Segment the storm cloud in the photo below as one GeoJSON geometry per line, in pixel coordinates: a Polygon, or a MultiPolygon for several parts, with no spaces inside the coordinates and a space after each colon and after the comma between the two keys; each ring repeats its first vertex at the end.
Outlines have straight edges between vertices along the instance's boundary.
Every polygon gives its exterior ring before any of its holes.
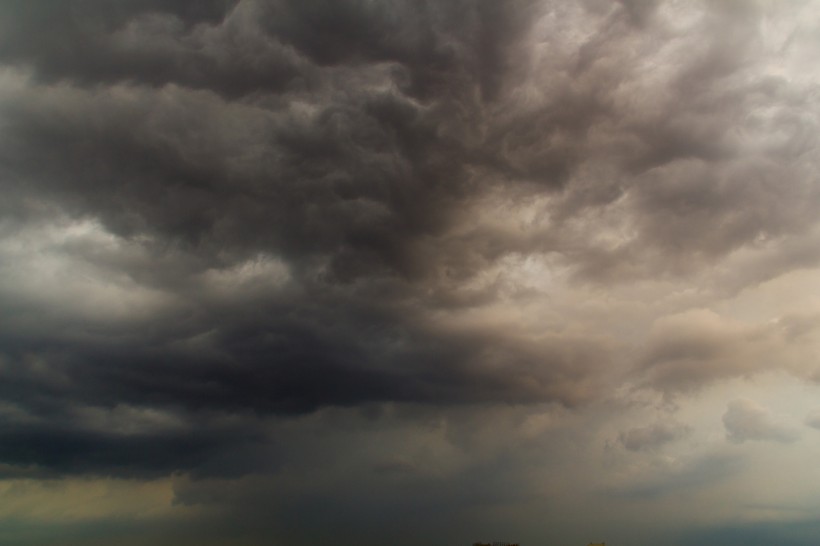
{"type": "MultiPolygon", "coordinates": [[[[599,483],[573,468],[586,493],[638,490],[650,481],[658,491],[731,459],[722,445],[698,454],[703,427],[723,424],[728,440],[801,441],[760,408],[721,388],[773,374],[810,386],[817,384],[820,206],[817,73],[806,68],[819,51],[817,3],[701,2],[408,1],[182,0],[7,0],[0,3],[0,464],[7,479],[174,480],[178,506],[220,505],[228,529],[255,498],[277,505],[279,521],[296,521],[282,536],[295,544],[331,540],[308,531],[311,512],[331,529],[345,526],[332,484],[354,477],[362,484],[361,501],[386,526],[407,509],[423,516],[425,490],[441,495],[440,518],[457,516],[465,529],[503,502],[535,507],[554,499],[548,470],[572,461],[598,468],[600,462],[661,473],[634,483],[599,483]],[[690,407],[716,391],[724,396],[708,424],[690,407]],[[328,464],[316,453],[331,453],[350,465],[329,465],[312,483],[287,478],[328,464]],[[290,509],[252,483],[257,478],[305,504],[290,509]],[[412,454],[401,433],[427,443],[429,452],[412,454]],[[684,450],[679,466],[651,462],[684,450]],[[606,451],[612,437],[634,460],[606,451]],[[349,438],[366,438],[369,448],[359,453],[349,438]],[[410,488],[406,500],[395,495],[392,486],[410,488]],[[499,422],[497,443],[484,437],[499,422]],[[488,456],[471,455],[476,441],[488,456]]],[[[348,513],[350,525],[361,530],[369,517],[348,513]]],[[[252,528],[267,518],[251,509],[252,528]]],[[[694,496],[708,480],[691,479],[694,496]]],[[[444,518],[426,531],[442,534],[444,518]]],[[[586,540],[566,526],[563,536],[586,540]]],[[[570,490],[557,477],[555,491],[570,490]]]]}

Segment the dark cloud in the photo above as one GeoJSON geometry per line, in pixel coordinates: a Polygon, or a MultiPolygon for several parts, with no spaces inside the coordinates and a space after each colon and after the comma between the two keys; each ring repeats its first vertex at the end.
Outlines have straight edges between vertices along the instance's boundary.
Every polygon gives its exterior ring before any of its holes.
{"type": "MultiPolygon", "coordinates": [[[[3,163],[9,189],[23,211],[52,206],[64,215],[64,227],[83,223],[97,235],[72,241],[60,251],[67,262],[56,267],[88,267],[93,280],[80,287],[91,292],[103,286],[140,286],[153,294],[161,311],[142,321],[75,320],[69,307],[83,303],[64,293],[66,308],[42,307],[7,293],[4,380],[6,396],[27,410],[55,412],[75,404],[110,408],[119,403],[196,412],[210,410],[298,413],[326,405],[391,400],[442,403],[555,400],[573,405],[591,395],[591,370],[606,356],[599,341],[554,337],[535,342],[509,334],[478,330],[443,334],[426,325],[416,309],[444,267],[455,278],[466,276],[477,258],[438,239],[452,226],[451,215],[477,188],[469,169],[486,162],[469,140],[475,115],[499,94],[509,49],[526,25],[526,6],[470,2],[456,6],[409,3],[306,5],[299,2],[242,3],[134,3],[117,6],[75,1],[53,9],[42,3],[12,3],[3,7],[20,19],[5,35],[7,60],[19,68],[7,74],[15,86],[4,97],[3,163]],[[56,19],[63,21],[52,41],[30,40],[56,19]],[[106,250],[97,238],[106,232],[120,239],[106,250]],[[282,77],[276,76],[280,61],[289,63],[282,77]]],[[[44,456],[37,464],[70,467],[82,449],[114,455],[132,450],[106,447],[107,439],[73,434],[69,426],[61,461],[44,456]]],[[[47,438],[48,431],[33,430],[25,442],[12,427],[8,439],[22,446],[47,438]]],[[[14,452],[7,457],[22,463],[25,454],[14,452]]]]}
{"type": "MultiPolygon", "coordinates": [[[[227,528],[243,522],[267,532],[279,525],[284,543],[328,542],[339,529],[367,544],[400,531],[409,544],[416,526],[458,542],[476,521],[488,535],[506,507],[545,503],[551,515],[567,509],[550,496],[553,484],[582,506],[569,484],[585,472],[543,472],[545,459],[595,466],[601,426],[557,425],[615,398],[693,393],[709,384],[779,366],[807,377],[817,310],[781,311],[778,321],[729,300],[785,273],[818,265],[817,85],[788,64],[815,57],[805,38],[778,36],[787,9],[750,2],[671,4],[651,1],[441,0],[332,1],[262,0],[11,0],[0,3],[0,474],[9,479],[91,476],[141,480],[184,475],[174,492],[179,506],[222,509],[227,528]]],[[[715,455],[614,487],[584,485],[630,503],[696,489],[726,474],[733,461],[715,455]]],[[[691,428],[644,417],[618,422],[620,456],[647,461],[680,445],[691,428]]],[[[764,408],[735,400],[722,418],[730,441],[795,439],[764,408]]]]}
{"type": "Polygon", "coordinates": [[[88,475],[124,476],[146,478],[161,476],[185,470],[195,475],[243,475],[251,471],[272,468],[271,455],[256,433],[233,430],[219,430],[218,426],[190,426],[181,430],[122,434],[117,430],[90,431],[81,429],[74,423],[52,418],[49,422],[41,424],[19,423],[6,424],[2,428],[3,447],[0,451],[0,457],[10,465],[32,466],[39,470],[34,475],[38,477],[80,473],[88,475]]]}
{"type": "Polygon", "coordinates": [[[255,35],[243,33],[236,25],[220,26],[236,4],[236,0],[220,0],[159,2],[154,0],[122,2],[79,1],[65,2],[57,6],[45,1],[36,0],[32,2],[12,1],[3,3],[0,18],[3,22],[2,57],[7,63],[35,66],[37,78],[47,82],[67,80],[91,86],[127,80],[154,85],[177,83],[235,94],[284,84],[291,74],[286,55],[255,35]]]}

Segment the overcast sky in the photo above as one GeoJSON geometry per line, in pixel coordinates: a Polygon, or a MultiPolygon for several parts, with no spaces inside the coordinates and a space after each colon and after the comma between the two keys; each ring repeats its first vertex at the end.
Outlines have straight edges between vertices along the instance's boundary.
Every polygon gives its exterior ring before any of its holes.
{"type": "Polygon", "coordinates": [[[816,545],[820,522],[820,1],[729,0],[0,0],[0,544],[11,546],[254,546],[395,545],[460,546],[501,539],[529,546],[570,546],[605,541],[609,546],[816,545]]]}

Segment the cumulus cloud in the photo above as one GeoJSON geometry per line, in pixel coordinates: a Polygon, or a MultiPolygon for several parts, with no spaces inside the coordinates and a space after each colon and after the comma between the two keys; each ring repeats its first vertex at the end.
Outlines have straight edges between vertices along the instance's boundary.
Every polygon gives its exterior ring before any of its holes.
{"type": "Polygon", "coordinates": [[[773,416],[768,409],[750,400],[744,399],[738,399],[729,403],[726,412],[723,417],[723,422],[728,440],[734,443],[743,443],[747,441],[769,441],[787,443],[795,441],[798,437],[796,431],[773,416]]]}

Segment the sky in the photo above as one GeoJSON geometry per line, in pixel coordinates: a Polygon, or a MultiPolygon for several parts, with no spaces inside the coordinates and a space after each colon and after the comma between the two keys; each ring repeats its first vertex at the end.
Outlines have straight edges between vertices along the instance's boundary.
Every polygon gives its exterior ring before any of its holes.
{"type": "Polygon", "coordinates": [[[814,545],[820,527],[820,0],[723,0],[0,0],[0,543],[9,546],[322,546],[331,544],[456,546],[495,540],[538,546],[814,545]]]}

